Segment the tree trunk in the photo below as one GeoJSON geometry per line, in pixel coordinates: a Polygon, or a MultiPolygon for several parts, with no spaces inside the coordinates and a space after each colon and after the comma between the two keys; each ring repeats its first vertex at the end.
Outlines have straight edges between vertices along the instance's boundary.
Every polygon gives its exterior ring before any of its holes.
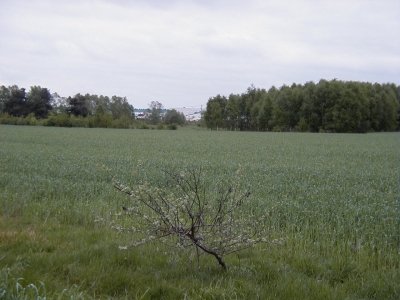
{"type": "Polygon", "coordinates": [[[222,256],[221,256],[217,253],[216,252],[205,247],[197,242],[198,241],[193,240],[193,241],[197,247],[201,249],[205,252],[209,254],[214,256],[217,260],[221,267],[225,270],[227,270],[227,267],[224,261],[223,260],[222,256]]]}

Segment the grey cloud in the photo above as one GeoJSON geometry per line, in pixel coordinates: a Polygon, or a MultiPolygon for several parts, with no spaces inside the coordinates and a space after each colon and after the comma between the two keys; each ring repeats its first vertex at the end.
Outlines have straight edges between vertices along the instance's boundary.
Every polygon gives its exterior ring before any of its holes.
{"type": "Polygon", "coordinates": [[[270,1],[257,0],[243,1],[202,1],[198,0],[188,1],[179,0],[167,1],[88,0],[54,1],[47,0],[15,1],[0,1],[0,84],[17,84],[27,87],[32,84],[40,84],[64,95],[85,92],[126,96],[136,106],[145,106],[152,100],[159,100],[167,106],[186,106],[204,104],[210,96],[220,93],[241,92],[252,83],[267,88],[271,86],[334,77],[347,80],[390,81],[396,82],[400,76],[400,47],[396,37],[400,34],[400,22],[397,17],[400,7],[399,1],[343,1],[270,1]]]}

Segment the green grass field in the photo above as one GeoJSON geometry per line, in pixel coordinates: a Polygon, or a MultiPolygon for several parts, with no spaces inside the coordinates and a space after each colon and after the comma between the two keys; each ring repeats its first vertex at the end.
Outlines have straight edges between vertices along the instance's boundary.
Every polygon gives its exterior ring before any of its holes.
{"type": "Polygon", "coordinates": [[[400,133],[350,134],[223,132],[188,129],[172,131],[26,127],[22,126],[0,126],[0,299],[47,297],[47,299],[106,299],[110,298],[135,299],[400,299],[400,209],[399,205],[400,152],[400,133]],[[245,183],[251,187],[254,205],[268,213],[265,222],[271,241],[279,239],[280,243],[259,244],[255,248],[227,256],[228,272],[223,272],[212,258],[202,257],[199,268],[191,256],[155,243],[124,251],[117,249],[133,237],[115,232],[110,226],[128,199],[113,189],[111,177],[115,176],[129,184],[146,177],[156,182],[162,180],[162,169],[203,165],[211,182],[219,182],[232,175],[240,164],[245,174],[245,183]]]}

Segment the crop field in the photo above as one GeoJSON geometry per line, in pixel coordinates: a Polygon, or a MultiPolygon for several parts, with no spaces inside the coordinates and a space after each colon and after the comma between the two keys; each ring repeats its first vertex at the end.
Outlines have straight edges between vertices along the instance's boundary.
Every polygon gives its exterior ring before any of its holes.
{"type": "Polygon", "coordinates": [[[0,299],[41,299],[174,299],[400,299],[400,200],[399,196],[400,160],[400,133],[344,134],[274,133],[210,131],[192,128],[181,128],[177,131],[30,127],[20,126],[0,126],[0,299]],[[254,208],[265,211],[266,243],[226,256],[228,271],[223,271],[212,258],[201,255],[199,265],[190,254],[155,242],[126,250],[120,248],[134,238],[133,234],[116,232],[112,225],[129,199],[113,187],[112,177],[131,185],[145,177],[156,183],[164,180],[163,170],[182,169],[189,166],[202,166],[211,186],[234,176],[239,166],[244,174],[244,184],[250,188],[254,208]]]}

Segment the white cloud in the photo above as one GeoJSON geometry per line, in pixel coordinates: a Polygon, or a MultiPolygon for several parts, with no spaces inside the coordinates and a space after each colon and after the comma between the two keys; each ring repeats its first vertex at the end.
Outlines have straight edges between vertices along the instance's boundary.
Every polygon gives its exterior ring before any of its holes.
{"type": "Polygon", "coordinates": [[[151,100],[159,100],[167,106],[188,106],[204,104],[210,96],[220,93],[241,92],[252,83],[267,88],[271,86],[335,77],[348,80],[390,81],[395,82],[400,78],[400,47],[396,37],[400,34],[400,22],[397,17],[400,7],[399,1],[312,1],[229,1],[225,0],[213,1],[160,1],[93,0],[53,1],[48,0],[16,1],[0,1],[0,82],[7,84],[17,84],[27,87],[34,84],[40,84],[65,95],[81,92],[126,96],[136,106],[146,106],[151,100]]]}

